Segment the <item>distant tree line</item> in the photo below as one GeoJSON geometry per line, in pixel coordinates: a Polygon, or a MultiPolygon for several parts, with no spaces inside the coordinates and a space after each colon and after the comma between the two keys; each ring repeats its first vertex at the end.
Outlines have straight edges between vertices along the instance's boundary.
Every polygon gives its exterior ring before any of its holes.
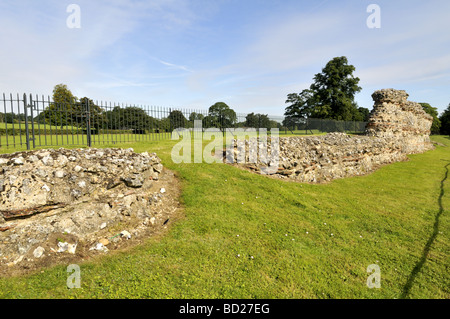
{"type": "MultiPolygon", "coordinates": [[[[192,112],[188,115],[179,110],[169,110],[166,116],[153,117],[144,109],[134,106],[123,107],[117,106],[107,109],[98,105],[89,97],[78,98],[71,92],[65,84],[57,84],[53,90],[52,102],[33,119],[35,123],[45,123],[63,129],[69,127],[87,129],[88,122],[92,130],[125,130],[161,132],[170,132],[177,128],[193,128],[195,120],[201,120],[203,128],[215,127],[221,129],[232,127],[240,127],[271,128],[280,127],[281,123],[269,119],[268,114],[261,114],[249,113],[242,122],[238,122],[237,113],[224,102],[218,102],[209,107],[208,112],[192,112]]],[[[0,114],[0,122],[16,123],[25,121],[25,115],[12,113],[0,114]]],[[[30,115],[27,120],[32,120],[30,115]]],[[[155,111],[155,113],[163,111],[155,111]]]]}
{"type": "MultiPolygon", "coordinates": [[[[0,122],[5,123],[15,123],[24,122],[25,120],[25,114],[16,114],[11,112],[5,113],[1,113],[0,111],[0,122]]],[[[28,120],[31,120],[31,116],[28,116],[28,120]]]]}

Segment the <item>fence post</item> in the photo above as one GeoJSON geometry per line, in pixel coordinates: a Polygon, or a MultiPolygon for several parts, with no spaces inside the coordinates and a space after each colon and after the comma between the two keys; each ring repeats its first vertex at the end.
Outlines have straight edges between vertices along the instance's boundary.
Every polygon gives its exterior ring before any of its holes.
{"type": "Polygon", "coordinates": [[[32,98],[32,96],[30,93],[30,106],[31,116],[31,120],[32,136],[33,148],[36,148],[36,145],[35,140],[36,140],[35,136],[34,119],[34,113],[33,111],[35,107],[35,103],[32,98]]]}
{"type": "Polygon", "coordinates": [[[92,146],[91,135],[90,110],[89,99],[85,99],[86,101],[86,119],[87,137],[87,146],[90,147],[92,146]]]}
{"type": "MultiPolygon", "coordinates": [[[[25,93],[24,92],[23,98],[24,112],[25,118],[25,122],[26,140],[26,144],[27,150],[30,150],[30,139],[29,132],[28,115],[28,111],[27,98],[25,93]]],[[[20,113],[20,110],[19,111],[20,113]]]]}

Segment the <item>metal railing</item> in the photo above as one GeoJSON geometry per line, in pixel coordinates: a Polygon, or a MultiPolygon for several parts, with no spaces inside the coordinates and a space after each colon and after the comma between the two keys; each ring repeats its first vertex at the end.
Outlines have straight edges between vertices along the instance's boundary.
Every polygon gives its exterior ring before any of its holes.
{"type": "Polygon", "coordinates": [[[20,148],[33,149],[37,147],[59,146],[70,145],[91,146],[95,144],[114,144],[137,141],[149,141],[170,139],[174,130],[178,128],[194,128],[194,120],[201,120],[203,129],[214,127],[222,129],[225,133],[225,128],[265,128],[269,131],[273,128],[278,128],[281,135],[286,134],[319,134],[325,132],[334,132],[363,133],[365,128],[365,122],[344,122],[329,120],[307,119],[299,119],[294,122],[282,116],[270,116],[262,114],[246,114],[233,112],[217,113],[211,113],[207,110],[171,108],[165,107],[128,105],[106,102],[95,102],[87,98],[68,103],[60,102],[55,102],[49,97],[25,94],[16,96],[3,94],[0,98],[0,148],[20,148]]]}

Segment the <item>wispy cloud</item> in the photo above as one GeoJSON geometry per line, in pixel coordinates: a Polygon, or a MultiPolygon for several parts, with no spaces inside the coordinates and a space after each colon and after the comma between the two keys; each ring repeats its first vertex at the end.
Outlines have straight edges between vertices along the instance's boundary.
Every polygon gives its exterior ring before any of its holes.
{"type": "Polygon", "coordinates": [[[192,73],[193,71],[184,66],[173,64],[162,60],[158,60],[160,63],[173,69],[177,69],[192,73]]]}

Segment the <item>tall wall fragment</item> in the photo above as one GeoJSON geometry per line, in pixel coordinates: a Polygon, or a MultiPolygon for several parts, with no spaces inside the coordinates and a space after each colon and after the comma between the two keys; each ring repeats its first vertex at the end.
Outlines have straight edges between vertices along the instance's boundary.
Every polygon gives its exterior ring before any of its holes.
{"type": "Polygon", "coordinates": [[[418,103],[412,102],[407,100],[409,95],[403,90],[385,89],[373,92],[372,97],[375,103],[368,123],[366,129],[366,135],[384,138],[392,138],[397,139],[405,154],[419,153],[428,150],[432,147],[429,136],[433,118],[423,110],[422,106],[418,103]]]}

